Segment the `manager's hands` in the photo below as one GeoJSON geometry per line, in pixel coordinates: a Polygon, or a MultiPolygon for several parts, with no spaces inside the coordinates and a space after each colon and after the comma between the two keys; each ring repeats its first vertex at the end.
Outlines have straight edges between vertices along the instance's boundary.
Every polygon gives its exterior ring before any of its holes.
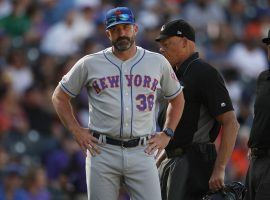
{"type": "Polygon", "coordinates": [[[91,133],[88,128],[80,128],[80,129],[75,131],[73,134],[75,139],[81,148],[85,156],[87,155],[86,153],[88,149],[90,153],[93,157],[94,156],[101,153],[100,152],[100,151],[98,147],[97,148],[98,139],[94,137],[91,133]]]}
{"type": "Polygon", "coordinates": [[[157,149],[158,151],[156,155],[155,158],[158,158],[163,149],[167,146],[171,138],[172,137],[167,136],[164,132],[158,132],[149,139],[147,143],[149,144],[145,150],[145,152],[150,155],[152,155],[157,149]]]}

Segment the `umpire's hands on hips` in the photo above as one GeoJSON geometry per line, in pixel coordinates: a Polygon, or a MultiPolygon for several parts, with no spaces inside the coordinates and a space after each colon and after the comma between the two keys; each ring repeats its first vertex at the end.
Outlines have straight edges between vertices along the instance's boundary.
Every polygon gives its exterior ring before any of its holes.
{"type": "Polygon", "coordinates": [[[172,137],[167,136],[164,132],[158,132],[149,139],[147,143],[148,145],[145,151],[147,154],[151,155],[158,150],[157,154],[156,154],[155,158],[158,158],[163,149],[167,146],[171,138],[172,137]]]}
{"type": "Polygon", "coordinates": [[[100,154],[100,151],[98,147],[97,148],[98,139],[94,137],[90,132],[89,134],[89,129],[87,128],[82,128],[80,129],[74,133],[74,135],[75,139],[81,148],[85,156],[87,155],[86,153],[88,149],[90,153],[93,156],[97,155],[95,154],[100,154]]]}

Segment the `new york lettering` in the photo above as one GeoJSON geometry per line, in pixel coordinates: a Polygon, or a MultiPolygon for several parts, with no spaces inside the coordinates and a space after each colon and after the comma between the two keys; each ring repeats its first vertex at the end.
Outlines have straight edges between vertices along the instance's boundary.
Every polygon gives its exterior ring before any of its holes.
{"type": "MultiPolygon", "coordinates": [[[[127,87],[131,87],[132,85],[136,87],[140,87],[149,88],[153,91],[155,91],[158,84],[158,80],[149,76],[145,75],[143,76],[138,74],[136,75],[126,75],[124,76],[127,82],[127,87]]],[[[94,81],[93,80],[92,86],[95,90],[98,95],[102,90],[103,90],[107,88],[118,88],[120,85],[120,79],[119,75],[115,75],[117,76],[111,76],[103,77],[94,81]]]]}

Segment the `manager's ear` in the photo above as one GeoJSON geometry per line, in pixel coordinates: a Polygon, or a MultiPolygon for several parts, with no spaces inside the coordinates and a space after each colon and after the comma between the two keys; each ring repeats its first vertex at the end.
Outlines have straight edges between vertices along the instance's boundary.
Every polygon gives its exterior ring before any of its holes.
{"type": "Polygon", "coordinates": [[[106,30],[105,32],[107,37],[111,40],[111,35],[109,30],[106,30]]]}
{"type": "Polygon", "coordinates": [[[137,34],[139,29],[137,24],[135,24],[133,25],[135,36],[137,34]]]}

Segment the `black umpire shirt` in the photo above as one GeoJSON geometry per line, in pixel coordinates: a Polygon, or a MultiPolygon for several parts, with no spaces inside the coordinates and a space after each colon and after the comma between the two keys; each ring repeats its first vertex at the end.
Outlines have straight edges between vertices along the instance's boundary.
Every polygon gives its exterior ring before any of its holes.
{"type": "Polygon", "coordinates": [[[257,81],[256,96],[254,107],[254,114],[255,114],[249,140],[247,145],[251,148],[270,148],[270,70],[266,70],[260,74],[257,81]]]}
{"type": "Polygon", "coordinates": [[[213,67],[199,58],[199,54],[197,52],[193,54],[179,66],[178,70],[176,70],[176,74],[179,80],[184,87],[183,92],[184,92],[185,104],[183,113],[180,121],[175,131],[175,135],[166,148],[166,150],[169,150],[177,148],[185,148],[194,143],[204,143],[213,142],[216,138],[220,130],[221,126],[215,119],[215,117],[228,111],[234,110],[223,79],[217,70],[213,67]]]}

